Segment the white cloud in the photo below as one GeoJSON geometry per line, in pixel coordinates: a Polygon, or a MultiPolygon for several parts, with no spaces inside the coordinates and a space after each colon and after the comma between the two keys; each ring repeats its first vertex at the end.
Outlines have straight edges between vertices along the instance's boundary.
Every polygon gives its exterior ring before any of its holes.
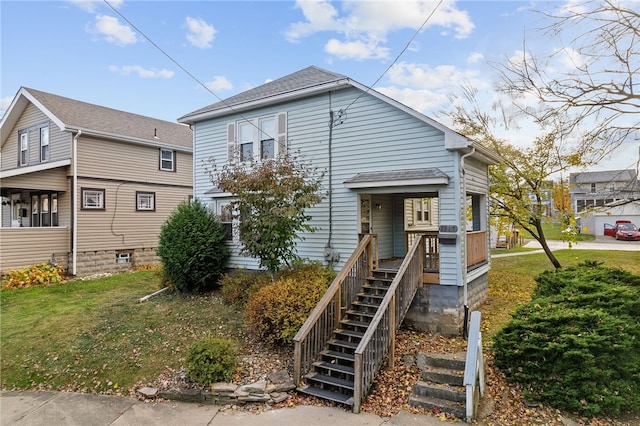
{"type": "Polygon", "coordinates": [[[378,91],[386,95],[401,103],[414,109],[419,112],[428,114],[433,111],[437,110],[448,103],[449,99],[447,95],[443,93],[439,93],[425,89],[400,88],[393,86],[376,89],[378,91]]]}
{"type": "MultiPolygon", "coordinates": [[[[344,40],[339,41],[334,38],[326,45],[334,51],[326,50],[330,53],[338,52],[344,60],[350,52],[358,59],[387,57],[381,55],[385,50],[380,45],[386,43],[386,37],[390,32],[405,29],[418,29],[432,12],[437,3],[422,0],[402,1],[403,2],[347,0],[342,2],[342,10],[338,11],[329,0],[312,1],[297,0],[296,5],[303,13],[305,20],[291,24],[286,34],[287,41],[296,42],[305,37],[320,32],[334,32],[342,35],[344,40]],[[362,48],[373,50],[369,53],[363,53],[362,48]]],[[[467,12],[457,8],[455,2],[447,2],[437,9],[425,27],[439,26],[453,32],[456,38],[467,38],[475,27],[467,12]]]]}
{"type": "Polygon", "coordinates": [[[362,41],[343,42],[335,39],[329,40],[325,46],[325,51],[330,54],[342,59],[358,59],[356,60],[370,59],[387,58],[389,54],[389,49],[379,46],[375,43],[370,41],[368,44],[362,41]]]}
{"type": "Polygon", "coordinates": [[[484,59],[484,55],[482,53],[476,52],[472,52],[467,58],[467,63],[472,64],[478,63],[484,59]]]}
{"type": "Polygon", "coordinates": [[[188,31],[186,38],[193,46],[199,48],[211,48],[216,32],[215,28],[202,19],[187,17],[186,20],[188,31]]]}
{"type": "Polygon", "coordinates": [[[427,64],[420,64],[401,62],[391,68],[388,75],[390,81],[394,84],[415,88],[435,90],[439,92],[446,93],[457,92],[463,84],[467,84],[479,90],[486,89],[490,87],[489,81],[483,78],[479,71],[473,70],[462,70],[453,65],[440,65],[433,67],[427,64]]]}
{"type": "Polygon", "coordinates": [[[214,92],[228,90],[232,89],[233,87],[232,83],[228,79],[223,76],[215,76],[213,80],[205,83],[206,87],[214,92]]]}
{"type": "Polygon", "coordinates": [[[580,52],[574,49],[568,47],[564,47],[558,51],[560,56],[558,56],[560,64],[566,69],[571,70],[581,67],[585,64],[585,59],[580,52]]]}
{"type": "Polygon", "coordinates": [[[137,41],[136,34],[129,26],[120,24],[117,18],[105,15],[96,15],[95,20],[95,25],[94,30],[105,36],[105,37],[108,42],[120,45],[135,44],[137,41]]]}
{"type": "Polygon", "coordinates": [[[138,65],[127,65],[119,67],[120,66],[111,65],[108,69],[112,72],[127,76],[131,74],[137,74],[141,78],[157,78],[168,79],[173,77],[174,72],[169,70],[164,69],[160,70],[154,68],[148,69],[138,65]]]}
{"type": "MultiPolygon", "coordinates": [[[[104,5],[104,0],[67,0],[71,3],[87,12],[93,13],[97,10],[99,6],[104,5]]],[[[108,0],[108,3],[115,8],[119,8],[122,5],[124,0],[108,0]]]]}
{"type": "Polygon", "coordinates": [[[5,96],[7,97],[0,98],[0,117],[4,116],[5,113],[9,107],[13,99],[13,97],[9,96],[5,96]]]}

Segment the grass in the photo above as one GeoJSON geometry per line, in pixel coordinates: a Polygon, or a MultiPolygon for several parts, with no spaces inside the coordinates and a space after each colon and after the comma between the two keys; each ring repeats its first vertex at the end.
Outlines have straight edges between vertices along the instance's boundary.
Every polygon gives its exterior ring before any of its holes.
{"type": "Polygon", "coordinates": [[[166,368],[180,368],[189,346],[200,337],[207,335],[224,337],[235,336],[241,328],[241,315],[232,308],[222,304],[213,296],[192,296],[170,293],[143,303],[137,303],[137,299],[159,289],[161,281],[156,272],[147,271],[115,275],[106,278],[84,281],[72,281],[54,286],[2,291],[0,303],[2,318],[0,325],[1,384],[3,389],[26,389],[33,388],[105,393],[125,393],[138,382],[150,382],[166,368]]]}
{"type": "MultiPolygon", "coordinates": [[[[159,289],[162,282],[155,271],[120,274],[88,281],[73,281],[53,286],[0,291],[0,368],[2,389],[46,389],[104,393],[127,394],[138,384],[150,384],[167,369],[178,369],[183,365],[188,347],[204,335],[237,338],[243,334],[241,312],[222,303],[214,293],[203,296],[192,296],[175,293],[165,293],[144,303],[137,303],[137,299],[159,289]]],[[[492,259],[493,268],[489,274],[489,300],[482,306],[484,339],[489,345],[493,335],[504,325],[517,305],[527,302],[535,285],[534,276],[552,266],[542,253],[492,259]]],[[[569,266],[588,260],[598,260],[608,266],[620,266],[640,275],[640,252],[573,250],[560,250],[555,252],[562,265],[569,266]]]]}
{"type": "MultiPolygon", "coordinates": [[[[562,240],[563,237],[562,232],[562,228],[561,224],[549,220],[545,220],[542,224],[543,232],[547,240],[562,240]]],[[[577,241],[590,241],[595,240],[595,235],[581,233],[576,235],[577,241]]],[[[534,238],[525,230],[524,237],[530,239],[534,238]]]]}

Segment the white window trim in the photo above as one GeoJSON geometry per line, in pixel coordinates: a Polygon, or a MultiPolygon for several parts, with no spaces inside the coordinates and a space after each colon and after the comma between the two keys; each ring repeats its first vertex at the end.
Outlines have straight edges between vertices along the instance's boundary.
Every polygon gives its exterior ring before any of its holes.
{"type": "Polygon", "coordinates": [[[240,240],[239,229],[239,218],[236,211],[231,211],[232,219],[231,217],[231,222],[227,221],[222,221],[223,215],[223,210],[231,205],[232,201],[217,201],[210,204],[210,208],[220,219],[222,224],[231,223],[232,229],[231,233],[233,238],[224,240],[228,243],[238,244],[240,240]]]}
{"type": "Polygon", "coordinates": [[[161,171],[170,171],[172,172],[176,170],[175,162],[176,160],[176,154],[174,150],[166,149],[162,148],[160,149],[159,160],[159,167],[161,171]],[[171,163],[171,168],[163,167],[163,162],[166,161],[170,161],[171,163]],[[171,154],[171,158],[169,159],[163,158],[163,154],[167,152],[171,154]]]}
{"type": "Polygon", "coordinates": [[[136,211],[156,211],[156,203],[155,192],[147,192],[141,191],[136,193],[136,211]],[[148,207],[142,206],[141,200],[145,197],[149,197],[148,202],[148,207]]]}
{"type": "Polygon", "coordinates": [[[228,123],[227,128],[228,159],[229,163],[256,161],[261,161],[262,142],[273,139],[274,147],[274,157],[268,158],[275,158],[286,153],[287,149],[287,112],[283,112],[256,117],[249,119],[228,123]],[[251,142],[245,142],[252,144],[252,158],[241,160],[241,147],[243,144],[240,139],[241,127],[244,124],[249,124],[251,129],[251,142]],[[274,134],[270,135],[262,132],[261,124],[267,120],[273,120],[274,134]]]}
{"type": "Polygon", "coordinates": [[[84,188],[81,189],[82,199],[82,210],[105,210],[105,199],[106,195],[104,189],[84,188]],[[94,205],[87,205],[87,200],[89,195],[95,195],[97,201],[97,205],[93,206],[94,205]]]}
{"type": "Polygon", "coordinates": [[[20,133],[19,141],[20,145],[19,156],[20,165],[25,166],[29,164],[29,136],[27,131],[25,131],[20,133]],[[26,159],[23,154],[26,153],[26,159]]]}
{"type": "Polygon", "coordinates": [[[40,142],[40,162],[44,162],[49,161],[50,157],[50,151],[49,132],[49,128],[50,127],[46,126],[41,127],[39,132],[40,142]],[[43,154],[45,146],[46,148],[46,158],[43,154]],[[46,137],[43,136],[46,135],[46,137]]]}

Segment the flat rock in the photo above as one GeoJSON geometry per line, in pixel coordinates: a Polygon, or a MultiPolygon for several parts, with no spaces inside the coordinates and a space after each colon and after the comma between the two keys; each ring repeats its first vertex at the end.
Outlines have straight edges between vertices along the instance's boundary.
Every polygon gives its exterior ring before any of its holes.
{"type": "Polygon", "coordinates": [[[142,396],[148,398],[153,398],[157,396],[158,390],[157,388],[147,387],[142,387],[137,390],[137,393],[142,396]]]}
{"type": "Polygon", "coordinates": [[[266,380],[261,380],[247,385],[241,386],[240,386],[239,390],[243,392],[254,393],[265,393],[267,384],[266,380]]]}
{"type": "Polygon", "coordinates": [[[239,386],[233,383],[219,382],[220,383],[216,383],[212,384],[210,388],[211,392],[216,393],[227,393],[231,394],[237,390],[239,386]]]}
{"type": "Polygon", "coordinates": [[[268,377],[269,381],[274,384],[279,384],[292,381],[291,377],[290,376],[287,371],[288,370],[280,370],[269,374],[268,377]]]}

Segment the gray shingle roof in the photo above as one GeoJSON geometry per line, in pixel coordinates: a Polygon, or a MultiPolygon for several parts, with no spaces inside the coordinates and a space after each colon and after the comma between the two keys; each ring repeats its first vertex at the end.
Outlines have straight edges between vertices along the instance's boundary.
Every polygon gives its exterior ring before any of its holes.
{"type": "Polygon", "coordinates": [[[437,168],[426,168],[422,169],[413,169],[393,171],[389,171],[369,172],[359,173],[343,182],[348,185],[370,184],[375,186],[376,183],[403,182],[407,183],[421,181],[419,182],[438,180],[448,180],[448,176],[437,168]]]}
{"type": "Polygon", "coordinates": [[[188,126],[101,106],[72,99],[28,88],[23,88],[39,102],[68,128],[81,129],[128,138],[141,139],[152,143],[182,147],[192,149],[192,132],[188,126]]]}
{"type": "Polygon", "coordinates": [[[570,184],[600,183],[621,182],[626,182],[633,181],[636,177],[635,171],[631,169],[625,170],[618,170],[600,171],[590,172],[570,173],[570,184]]]}
{"type": "Polygon", "coordinates": [[[225,99],[221,101],[199,109],[180,117],[177,121],[187,121],[190,117],[231,107],[289,93],[298,91],[333,82],[347,79],[346,76],[328,71],[315,66],[309,66],[309,67],[251,89],[225,99]]]}

